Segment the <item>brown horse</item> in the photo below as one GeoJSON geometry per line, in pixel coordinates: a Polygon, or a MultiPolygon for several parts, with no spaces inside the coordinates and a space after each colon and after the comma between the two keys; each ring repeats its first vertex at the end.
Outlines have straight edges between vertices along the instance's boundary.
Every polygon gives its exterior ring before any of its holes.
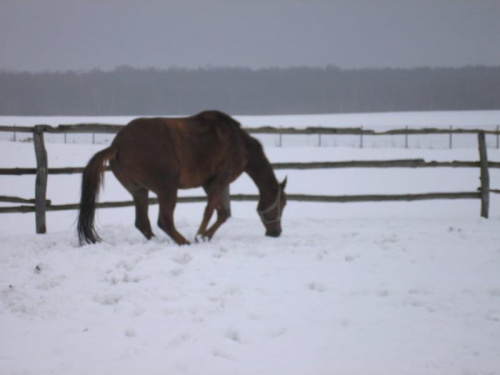
{"type": "Polygon", "coordinates": [[[176,229],[173,218],[178,189],[186,189],[202,186],[207,194],[208,201],[196,239],[209,240],[229,216],[227,207],[222,202],[223,192],[242,172],[246,172],[259,188],[260,198],[257,209],[268,236],[277,237],[281,234],[281,217],[286,201],[285,189],[286,179],[279,184],[260,143],[241,128],[239,123],[226,114],[215,111],[207,111],[188,118],[141,118],[133,120],[118,133],[110,146],[94,155],[89,162],[83,173],[78,232],[80,244],[101,241],[94,227],[95,205],[107,160],[116,178],[133,195],[136,211],[135,227],[149,240],[153,235],[148,215],[148,195],[150,190],[159,197],[159,214],[158,225],[179,245],[190,244],[176,229]],[[209,221],[216,209],[218,220],[208,229],[209,221]]]}

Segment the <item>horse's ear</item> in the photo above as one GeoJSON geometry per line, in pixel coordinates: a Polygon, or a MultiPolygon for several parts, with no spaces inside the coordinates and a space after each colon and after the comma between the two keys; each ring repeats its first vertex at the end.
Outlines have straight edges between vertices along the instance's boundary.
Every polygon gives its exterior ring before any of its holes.
{"type": "Polygon", "coordinates": [[[286,176],[282,183],[280,185],[282,190],[285,190],[287,183],[287,176],[286,176]]]}

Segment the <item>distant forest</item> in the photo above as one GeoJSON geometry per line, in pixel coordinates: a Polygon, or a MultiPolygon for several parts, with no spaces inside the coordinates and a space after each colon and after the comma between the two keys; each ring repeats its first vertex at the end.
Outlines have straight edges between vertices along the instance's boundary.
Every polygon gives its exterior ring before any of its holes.
{"type": "Polygon", "coordinates": [[[39,73],[0,71],[0,115],[189,115],[205,109],[217,109],[235,115],[256,115],[402,111],[500,109],[500,67],[427,68],[405,69],[366,69],[346,70],[331,66],[323,68],[274,68],[254,70],[243,68],[208,68],[192,70],[177,68],[165,69],[137,69],[123,66],[111,71],[94,70],[86,72],[43,72],[39,73]]]}

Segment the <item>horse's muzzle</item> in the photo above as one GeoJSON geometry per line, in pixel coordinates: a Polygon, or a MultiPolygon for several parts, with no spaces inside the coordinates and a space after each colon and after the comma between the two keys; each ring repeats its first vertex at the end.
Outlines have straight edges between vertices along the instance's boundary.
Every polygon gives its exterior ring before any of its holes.
{"type": "Polygon", "coordinates": [[[276,238],[280,236],[282,232],[282,230],[275,230],[273,231],[268,231],[266,232],[266,236],[272,237],[276,238]]]}

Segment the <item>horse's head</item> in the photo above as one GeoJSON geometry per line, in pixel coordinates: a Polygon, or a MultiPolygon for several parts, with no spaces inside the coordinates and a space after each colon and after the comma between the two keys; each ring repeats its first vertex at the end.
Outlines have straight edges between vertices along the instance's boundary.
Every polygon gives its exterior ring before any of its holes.
{"type": "Polygon", "coordinates": [[[278,194],[270,201],[261,200],[257,209],[260,217],[266,229],[266,236],[275,237],[279,237],[282,231],[281,224],[281,219],[284,208],[286,204],[286,198],[285,189],[287,182],[287,178],[285,178],[283,182],[279,185],[278,194]]]}

